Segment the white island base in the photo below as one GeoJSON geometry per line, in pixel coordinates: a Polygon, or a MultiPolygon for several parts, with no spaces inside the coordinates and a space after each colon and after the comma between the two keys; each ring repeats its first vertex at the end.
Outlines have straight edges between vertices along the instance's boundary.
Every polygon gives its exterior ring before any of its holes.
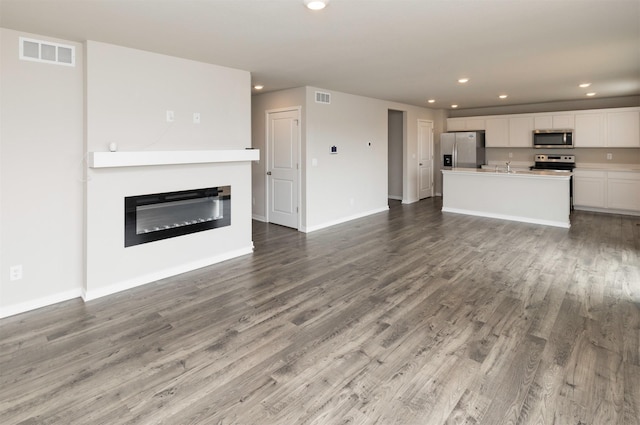
{"type": "Polygon", "coordinates": [[[448,212],[531,223],[567,228],[570,228],[570,172],[537,171],[505,172],[496,172],[491,170],[455,168],[450,170],[442,170],[443,178],[443,212],[448,212]]]}

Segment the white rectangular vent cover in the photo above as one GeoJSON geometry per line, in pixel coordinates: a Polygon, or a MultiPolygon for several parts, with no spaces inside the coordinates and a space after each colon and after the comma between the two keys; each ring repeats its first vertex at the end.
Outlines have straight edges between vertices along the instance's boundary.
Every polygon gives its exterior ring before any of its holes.
{"type": "Polygon", "coordinates": [[[75,47],[52,42],[19,37],[19,56],[21,60],[26,60],[70,66],[75,66],[75,47]]]}
{"type": "Polygon", "coordinates": [[[331,102],[331,94],[326,92],[315,91],[315,99],[316,103],[330,104],[331,102]]]}

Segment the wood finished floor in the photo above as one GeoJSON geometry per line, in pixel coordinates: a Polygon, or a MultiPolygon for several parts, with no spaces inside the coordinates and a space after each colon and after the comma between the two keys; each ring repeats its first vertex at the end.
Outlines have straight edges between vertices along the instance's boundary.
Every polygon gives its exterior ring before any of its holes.
{"type": "Polygon", "coordinates": [[[571,230],[442,213],[437,197],[406,206],[392,200],[390,211],[306,235],[274,225],[254,222],[254,254],[87,303],[76,300],[0,320],[0,424],[316,424],[401,424],[405,425],[484,424],[632,425],[640,423],[640,218],[574,211],[571,230]]]}

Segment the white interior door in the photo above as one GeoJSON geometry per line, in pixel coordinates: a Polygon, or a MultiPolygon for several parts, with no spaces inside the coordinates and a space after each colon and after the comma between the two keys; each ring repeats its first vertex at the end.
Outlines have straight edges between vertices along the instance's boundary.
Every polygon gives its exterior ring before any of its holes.
{"type": "Polygon", "coordinates": [[[298,157],[299,133],[299,109],[267,113],[267,120],[267,191],[267,200],[268,222],[298,229],[298,157]]]}
{"type": "Polygon", "coordinates": [[[419,158],[418,167],[418,197],[421,199],[433,196],[433,121],[418,120],[418,154],[419,158]]]}

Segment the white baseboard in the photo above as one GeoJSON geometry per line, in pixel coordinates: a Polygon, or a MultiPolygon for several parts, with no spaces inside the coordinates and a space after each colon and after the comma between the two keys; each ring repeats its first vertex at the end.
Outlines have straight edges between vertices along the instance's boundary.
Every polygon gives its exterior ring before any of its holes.
{"type": "Polygon", "coordinates": [[[551,226],[565,228],[570,228],[570,221],[565,222],[546,220],[515,216],[491,213],[480,211],[469,210],[453,208],[443,207],[441,211],[446,212],[461,214],[506,220],[551,226]]]}
{"type": "Polygon", "coordinates": [[[252,253],[253,251],[253,243],[251,246],[229,252],[213,257],[196,261],[171,268],[162,270],[112,284],[108,286],[89,291],[83,289],[82,293],[82,297],[85,302],[126,290],[162,279],[174,276],[234,258],[252,253]]]}
{"type": "Polygon", "coordinates": [[[303,226],[300,230],[301,232],[308,233],[326,228],[364,217],[374,214],[387,211],[390,209],[387,205],[386,207],[368,211],[366,212],[350,216],[324,223],[319,225],[308,227],[303,226]]]}
{"type": "Polygon", "coordinates": [[[607,208],[588,207],[578,206],[574,206],[574,209],[577,210],[585,211],[602,213],[611,214],[627,215],[634,216],[640,216],[640,211],[624,210],[611,209],[607,208]]]}
{"type": "Polygon", "coordinates": [[[390,195],[387,196],[388,199],[399,200],[401,201],[402,200],[402,196],[390,195]]]}
{"type": "Polygon", "coordinates": [[[3,318],[26,312],[55,304],[61,302],[81,297],[82,293],[80,288],[71,290],[24,302],[6,306],[0,308],[0,318],[3,318]]]}
{"type": "Polygon", "coordinates": [[[419,201],[418,199],[403,199],[402,202],[402,204],[410,204],[415,203],[419,201]]]}
{"type": "Polygon", "coordinates": [[[262,222],[267,222],[267,220],[265,216],[257,215],[253,214],[251,219],[262,222]]]}

